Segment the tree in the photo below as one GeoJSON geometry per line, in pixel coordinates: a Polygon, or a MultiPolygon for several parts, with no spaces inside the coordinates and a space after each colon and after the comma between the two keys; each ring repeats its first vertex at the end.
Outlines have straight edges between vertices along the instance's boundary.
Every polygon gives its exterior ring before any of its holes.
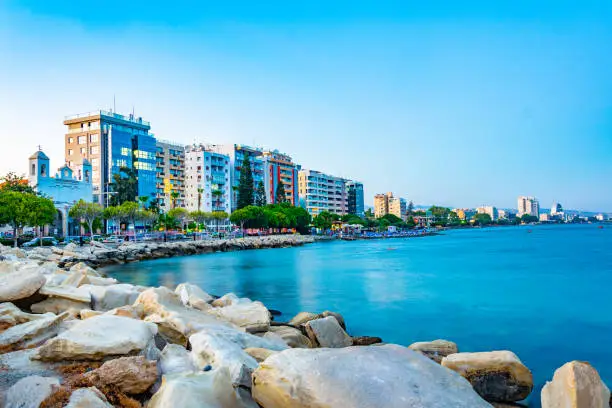
{"type": "Polygon", "coordinates": [[[387,214],[380,218],[388,221],[389,223],[389,225],[394,225],[398,226],[403,223],[403,220],[399,217],[393,214],[387,214]]]}
{"type": "Polygon", "coordinates": [[[479,225],[483,226],[484,225],[488,225],[492,223],[492,220],[490,215],[486,213],[476,213],[472,218],[473,221],[475,225],[479,225]]]}
{"type": "Polygon", "coordinates": [[[167,215],[177,221],[182,229],[183,229],[185,220],[189,218],[189,212],[184,208],[179,208],[181,207],[177,208],[174,208],[169,211],[168,211],[167,215]]]}
{"type": "Polygon", "coordinates": [[[0,224],[9,224],[13,229],[14,246],[18,247],[18,230],[28,225],[33,226],[38,226],[52,222],[55,214],[55,209],[52,202],[48,199],[31,194],[8,189],[6,190],[0,190],[0,224]]]}
{"type": "Polygon", "coordinates": [[[247,207],[243,208],[234,211],[230,216],[230,221],[235,225],[239,224],[243,237],[244,235],[244,224],[251,220],[250,206],[247,207]]]}
{"type": "Polygon", "coordinates": [[[230,216],[224,211],[213,211],[212,214],[212,216],[215,221],[217,232],[219,231],[219,222],[221,221],[225,221],[230,216]]]}
{"type": "Polygon", "coordinates": [[[213,201],[213,208],[219,208],[220,204],[220,198],[223,194],[224,193],[220,190],[216,189],[217,190],[212,191],[213,201]]]}
{"type": "Polygon", "coordinates": [[[110,199],[112,205],[120,205],[128,201],[135,201],[138,193],[138,179],[136,170],[128,167],[121,167],[118,173],[113,174],[112,178],[113,180],[110,184],[111,190],[116,193],[110,199]]]}
{"type": "Polygon", "coordinates": [[[244,157],[240,171],[240,175],[238,189],[237,208],[240,209],[248,206],[254,204],[254,183],[249,156],[245,151],[244,157]]]}
{"type": "Polygon", "coordinates": [[[36,193],[33,187],[29,185],[28,180],[23,176],[19,176],[13,172],[8,172],[5,176],[1,178],[0,187],[0,191],[12,191],[19,192],[23,193],[36,194],[36,193]]]}
{"type": "Polygon", "coordinates": [[[200,211],[201,209],[201,202],[202,194],[204,191],[204,189],[202,188],[197,188],[198,200],[197,210],[200,211]]]}
{"type": "Polygon", "coordinates": [[[146,204],[149,199],[149,197],[147,196],[138,196],[138,200],[142,205],[142,209],[144,209],[146,208],[146,204]]]}
{"type": "Polygon", "coordinates": [[[103,212],[102,206],[97,203],[93,203],[87,202],[81,199],[69,210],[69,215],[71,218],[78,219],[87,224],[92,237],[94,232],[94,222],[102,216],[103,212]]]}
{"type": "Polygon", "coordinates": [[[412,201],[409,201],[406,212],[409,216],[413,214],[414,209],[414,205],[412,201]]]}
{"type": "Polygon", "coordinates": [[[53,223],[56,214],[56,210],[52,200],[46,198],[34,196],[35,197],[30,198],[32,201],[31,206],[32,204],[30,219],[30,225],[40,227],[40,244],[42,247],[43,243],[42,237],[43,237],[42,231],[44,226],[53,223]]]}
{"type": "Polygon", "coordinates": [[[146,227],[151,226],[152,228],[153,223],[157,220],[158,216],[158,215],[153,212],[149,210],[138,210],[136,214],[136,218],[137,220],[142,222],[146,231],[146,227]]]}
{"type": "Polygon", "coordinates": [[[368,208],[365,212],[366,219],[367,218],[373,218],[374,216],[373,212],[371,208],[368,208]]]}
{"type": "Polygon", "coordinates": [[[261,207],[265,206],[267,204],[266,193],[265,188],[263,182],[260,181],[258,184],[255,197],[255,205],[261,207]]]}
{"type": "Polygon", "coordinates": [[[527,224],[532,223],[540,221],[539,220],[537,216],[533,216],[528,214],[523,214],[520,218],[522,223],[527,224]]]}
{"type": "Polygon", "coordinates": [[[134,224],[135,228],[135,223],[138,215],[139,207],[137,203],[131,201],[127,201],[119,206],[119,212],[121,220],[126,223],[126,233],[128,232],[130,224],[134,224]]]}
{"type": "Polygon", "coordinates": [[[170,194],[171,199],[171,203],[172,209],[176,208],[176,202],[180,195],[177,191],[172,191],[170,194]]]}
{"type": "Polygon", "coordinates": [[[287,202],[286,195],[284,187],[284,185],[279,179],[276,190],[275,195],[275,201],[278,205],[282,203],[287,202]]]}
{"type": "Polygon", "coordinates": [[[190,213],[190,218],[196,222],[198,230],[199,230],[201,224],[205,224],[207,220],[211,219],[212,215],[211,213],[201,211],[197,210],[199,211],[194,211],[190,213]]]}
{"type": "Polygon", "coordinates": [[[109,206],[109,207],[104,208],[102,216],[105,220],[110,221],[115,225],[119,225],[122,215],[119,207],[117,206],[109,206]]]}
{"type": "Polygon", "coordinates": [[[313,218],[312,222],[315,227],[320,229],[324,231],[331,229],[332,223],[340,218],[337,214],[333,214],[326,211],[323,211],[313,218]]]}

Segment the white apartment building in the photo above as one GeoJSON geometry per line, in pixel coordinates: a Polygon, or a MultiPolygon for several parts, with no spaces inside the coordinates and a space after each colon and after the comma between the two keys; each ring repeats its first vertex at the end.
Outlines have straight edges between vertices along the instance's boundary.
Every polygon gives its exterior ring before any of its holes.
{"type": "Polygon", "coordinates": [[[194,145],[186,146],[185,153],[185,207],[190,211],[200,210],[205,212],[220,211],[231,212],[231,192],[230,167],[230,159],[227,155],[212,151],[204,145],[194,145]],[[197,189],[202,189],[201,194],[197,189]]]}
{"type": "Polygon", "coordinates": [[[539,217],[539,201],[535,197],[525,196],[519,196],[517,205],[518,213],[518,218],[526,214],[533,216],[539,217]]]}
{"type": "Polygon", "coordinates": [[[490,219],[494,221],[498,219],[499,219],[500,215],[496,207],[492,206],[483,206],[477,208],[477,213],[480,214],[487,214],[492,218],[490,219]]]}
{"type": "MultiPolygon", "coordinates": [[[[388,197],[388,213],[396,216],[400,218],[405,222],[407,218],[406,212],[407,208],[406,200],[402,198],[391,196],[388,197]]],[[[390,194],[392,193],[387,193],[390,194]]]]}
{"type": "Polygon", "coordinates": [[[348,213],[348,196],[345,179],[333,176],[317,171],[307,169],[299,170],[298,179],[298,190],[300,201],[306,209],[313,217],[324,211],[340,215],[344,215],[348,213]]]}

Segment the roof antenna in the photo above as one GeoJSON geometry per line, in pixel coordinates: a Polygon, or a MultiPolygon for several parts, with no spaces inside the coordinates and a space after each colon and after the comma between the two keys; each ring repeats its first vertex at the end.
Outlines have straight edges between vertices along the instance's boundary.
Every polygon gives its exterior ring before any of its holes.
{"type": "Polygon", "coordinates": [[[113,113],[116,113],[116,105],[115,94],[113,94],[113,113]]]}

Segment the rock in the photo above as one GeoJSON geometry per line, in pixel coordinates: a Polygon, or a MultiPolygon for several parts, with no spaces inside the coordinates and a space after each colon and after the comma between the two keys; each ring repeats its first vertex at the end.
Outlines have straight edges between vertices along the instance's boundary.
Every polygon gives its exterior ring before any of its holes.
{"type": "Polygon", "coordinates": [[[167,344],[162,351],[158,366],[162,375],[180,373],[196,372],[197,369],[191,357],[191,353],[181,346],[174,344],[167,344]]]}
{"type": "Polygon", "coordinates": [[[328,311],[325,311],[319,315],[320,318],[324,318],[330,316],[334,316],[344,331],[346,328],[345,321],[343,317],[340,313],[328,311]]]}
{"type": "Polygon", "coordinates": [[[93,317],[98,316],[103,314],[103,312],[99,311],[94,311],[90,309],[84,309],[79,312],[79,313],[81,320],[84,320],[93,317]]]}
{"type": "Polygon", "coordinates": [[[152,396],[146,408],[165,408],[170,407],[193,408],[239,408],[240,406],[230,379],[230,374],[226,368],[221,367],[207,372],[174,374],[167,375],[163,377],[161,388],[152,396]]]}
{"type": "Polygon", "coordinates": [[[46,281],[45,277],[37,271],[29,269],[27,270],[20,270],[4,274],[0,274],[0,302],[8,302],[28,298],[40,289],[46,281]]]}
{"type": "Polygon", "coordinates": [[[88,276],[87,278],[89,282],[91,285],[100,286],[108,286],[115,285],[120,284],[118,283],[120,282],[113,278],[105,278],[94,276],[88,276]]]}
{"type": "Polygon", "coordinates": [[[11,327],[0,334],[0,353],[4,353],[8,351],[13,351],[24,348],[29,348],[37,345],[55,336],[59,331],[59,322],[68,315],[58,315],[50,313],[43,315],[37,319],[11,327]]]}
{"type": "Polygon", "coordinates": [[[86,264],[86,263],[82,262],[78,262],[70,268],[70,272],[78,272],[85,273],[89,276],[101,277],[100,276],[100,275],[97,271],[86,264]]]}
{"type": "Polygon", "coordinates": [[[79,288],[70,286],[54,286],[46,285],[40,288],[39,294],[60,298],[67,299],[79,302],[87,303],[87,304],[91,303],[91,297],[90,293],[87,289],[83,288],[79,288]]]}
{"type": "Polygon", "coordinates": [[[4,403],[5,408],[38,408],[42,401],[50,395],[53,390],[53,386],[59,386],[60,382],[57,378],[51,377],[43,377],[35,375],[23,378],[16,383],[7,391],[4,403]]]}
{"type": "Polygon", "coordinates": [[[105,362],[102,366],[94,370],[84,374],[84,378],[89,379],[95,384],[114,385],[122,392],[129,394],[139,394],[145,392],[156,382],[158,373],[156,362],[147,360],[144,356],[134,356],[132,357],[122,357],[105,362]]]}
{"type": "Polygon", "coordinates": [[[30,308],[33,313],[52,313],[59,314],[66,311],[75,316],[80,314],[83,309],[89,309],[90,303],[81,302],[62,298],[56,298],[52,297],[38,303],[32,304],[30,308]]]}
{"type": "Polygon", "coordinates": [[[305,325],[306,332],[310,340],[321,347],[337,348],[351,346],[352,344],[352,340],[340,326],[336,318],[332,316],[329,316],[324,318],[308,321],[305,325]]]}
{"type": "Polygon", "coordinates": [[[555,371],[552,382],[547,382],[543,388],[541,394],[541,398],[542,408],[608,408],[610,401],[610,392],[606,385],[602,382],[598,373],[591,365],[585,362],[573,361],[564,365],[555,371]]]}
{"type": "Polygon", "coordinates": [[[242,328],[251,333],[268,331],[270,324],[270,314],[264,305],[259,301],[241,300],[225,307],[211,308],[208,313],[230,322],[242,328]]]}
{"type": "Polygon", "coordinates": [[[0,303],[0,333],[6,329],[16,325],[28,322],[34,320],[38,319],[42,316],[36,314],[32,314],[26,313],[22,311],[13,304],[8,302],[6,303],[0,303]]]}
{"type": "Polygon", "coordinates": [[[325,407],[396,408],[414,407],[433,408],[483,408],[491,406],[478,396],[467,381],[455,373],[442,367],[418,353],[396,345],[350,347],[339,349],[289,349],[276,354],[265,360],[253,374],[253,397],[264,408],[321,408],[325,407]]]}
{"type": "Polygon", "coordinates": [[[71,394],[69,402],[64,408],[113,408],[113,405],[109,404],[105,396],[95,387],[90,387],[88,388],[81,388],[76,390],[71,394]]]}
{"type": "MultiPolygon", "coordinates": [[[[80,272],[73,272],[65,277],[62,282],[62,285],[67,286],[78,287],[82,285],[90,283],[90,282],[86,273],[80,272]]],[[[49,284],[48,281],[47,284],[49,284]]]]}
{"type": "Polygon", "coordinates": [[[210,325],[205,327],[199,332],[189,337],[194,361],[197,367],[201,369],[208,365],[215,367],[228,367],[233,384],[251,387],[251,373],[257,366],[257,361],[243,350],[255,347],[279,351],[286,348],[268,340],[234,329],[218,325],[210,325]]]}
{"type": "Polygon", "coordinates": [[[63,250],[65,251],[69,251],[73,252],[79,249],[79,246],[72,242],[71,242],[64,246],[63,250]]]}
{"type": "Polygon", "coordinates": [[[313,344],[309,338],[303,335],[301,331],[292,327],[288,326],[271,326],[269,331],[280,336],[290,348],[312,348],[313,344]]]}
{"type": "Polygon", "coordinates": [[[353,344],[351,345],[358,346],[368,346],[370,345],[382,343],[382,339],[379,337],[364,336],[360,336],[358,337],[352,337],[353,344]]]}
{"type": "Polygon", "coordinates": [[[19,259],[23,259],[27,258],[27,256],[26,252],[19,248],[4,248],[2,252],[3,256],[8,257],[12,256],[13,257],[19,259]]]}
{"type": "Polygon", "coordinates": [[[319,318],[319,315],[314,313],[308,312],[300,312],[289,321],[288,324],[294,326],[299,326],[308,322],[319,318]]]}
{"type": "Polygon", "coordinates": [[[428,342],[416,342],[407,347],[413,350],[420,352],[437,363],[441,363],[442,359],[448,355],[458,353],[457,345],[453,342],[439,339],[440,340],[436,340],[428,342]]]}
{"type": "Polygon", "coordinates": [[[79,289],[84,289],[89,291],[91,295],[93,303],[93,309],[99,311],[105,311],[124,306],[133,304],[140,294],[139,288],[133,285],[127,284],[117,284],[102,286],[88,284],[80,287],[79,289]]]}
{"type": "Polygon", "coordinates": [[[272,355],[277,353],[279,352],[263,348],[247,348],[243,350],[258,362],[259,362],[263,361],[272,355]]]}
{"type": "Polygon", "coordinates": [[[510,351],[493,351],[491,352],[467,353],[458,353],[449,355],[442,360],[442,366],[457,372],[468,380],[473,386],[475,391],[487,401],[504,402],[511,402],[523,400],[528,396],[533,387],[532,375],[528,368],[524,366],[518,357],[510,351]]]}
{"type": "Polygon", "coordinates": [[[69,330],[48,341],[38,349],[37,353],[34,357],[41,360],[53,361],[70,359],[77,360],[100,360],[106,357],[126,355],[144,350],[157,332],[156,326],[150,323],[124,317],[101,315],[81,321],[69,330]]]}
{"type": "Polygon", "coordinates": [[[211,308],[210,302],[213,301],[213,297],[208,294],[201,289],[197,286],[189,283],[183,283],[178,285],[175,291],[176,294],[179,295],[181,301],[183,305],[192,307],[196,309],[204,311],[211,308]]]}
{"type": "Polygon", "coordinates": [[[229,306],[239,301],[239,300],[238,296],[233,293],[228,293],[221,297],[212,301],[212,306],[217,307],[222,307],[229,306]]]}

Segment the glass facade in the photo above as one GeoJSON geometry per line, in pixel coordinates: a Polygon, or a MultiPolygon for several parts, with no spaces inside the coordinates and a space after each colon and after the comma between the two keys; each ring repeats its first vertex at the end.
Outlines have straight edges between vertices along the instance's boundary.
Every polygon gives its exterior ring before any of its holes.
{"type": "Polygon", "coordinates": [[[363,216],[365,212],[364,205],[364,197],[363,184],[358,182],[347,182],[348,198],[348,213],[363,216]]]}

